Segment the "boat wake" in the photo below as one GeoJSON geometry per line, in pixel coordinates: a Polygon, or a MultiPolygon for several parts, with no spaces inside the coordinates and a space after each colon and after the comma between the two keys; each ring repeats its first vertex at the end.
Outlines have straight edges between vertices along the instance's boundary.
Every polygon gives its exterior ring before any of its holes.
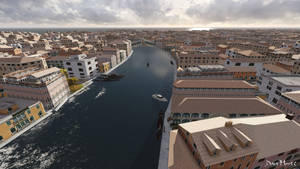
{"type": "Polygon", "coordinates": [[[106,92],[106,88],[103,87],[99,93],[95,96],[95,100],[96,99],[105,94],[106,92]]]}

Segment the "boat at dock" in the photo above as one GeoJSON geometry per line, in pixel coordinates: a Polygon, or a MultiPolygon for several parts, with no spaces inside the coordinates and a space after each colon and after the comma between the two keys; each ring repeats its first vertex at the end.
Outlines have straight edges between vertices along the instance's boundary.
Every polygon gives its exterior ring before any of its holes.
{"type": "Polygon", "coordinates": [[[100,76],[95,79],[95,81],[117,81],[124,77],[124,75],[112,74],[106,74],[108,75],[104,74],[101,74],[100,76]]]}

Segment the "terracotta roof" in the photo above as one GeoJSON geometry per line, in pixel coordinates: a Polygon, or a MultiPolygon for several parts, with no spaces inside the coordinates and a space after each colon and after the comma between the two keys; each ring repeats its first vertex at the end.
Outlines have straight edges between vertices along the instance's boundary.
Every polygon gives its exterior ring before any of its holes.
{"type": "Polygon", "coordinates": [[[261,99],[257,97],[248,97],[244,98],[238,97],[225,98],[219,97],[187,97],[183,95],[173,95],[171,99],[172,99],[171,108],[171,112],[178,112],[201,113],[212,113],[215,115],[226,116],[230,114],[264,114],[268,115],[273,114],[278,114],[283,113],[275,107],[261,99]]]}
{"type": "Polygon", "coordinates": [[[225,68],[230,72],[256,72],[256,68],[253,66],[233,66],[225,68]]]}
{"type": "Polygon", "coordinates": [[[37,57],[8,57],[6,58],[0,58],[0,62],[5,63],[25,63],[37,61],[41,60],[43,58],[37,57]]]}
{"type": "Polygon", "coordinates": [[[240,88],[247,89],[255,89],[255,86],[254,86],[250,84],[245,81],[241,80],[176,80],[178,81],[174,82],[173,86],[177,88],[236,88],[236,89],[240,88]]]}
{"type": "Polygon", "coordinates": [[[276,65],[270,64],[263,64],[263,68],[264,68],[270,71],[275,73],[279,73],[290,74],[290,71],[276,65]]]}
{"type": "MultiPolygon", "coordinates": [[[[266,158],[277,154],[295,149],[300,147],[300,126],[294,121],[287,120],[284,114],[277,115],[260,117],[242,118],[229,119],[222,117],[218,117],[210,119],[181,124],[178,126],[190,133],[200,153],[201,162],[207,166],[214,164],[216,164],[254,153],[259,152],[256,159],[266,158]],[[202,143],[202,134],[205,133],[218,144],[221,149],[220,153],[214,156],[210,155],[202,143]],[[218,131],[221,131],[227,135],[229,140],[236,144],[237,148],[235,150],[228,152],[222,144],[218,136],[218,131]],[[245,139],[249,139],[253,142],[248,146],[243,148],[235,136],[236,129],[246,136],[245,139]],[[227,121],[232,121],[233,125],[232,127],[223,127],[227,121]]],[[[170,169],[180,169],[186,165],[190,169],[201,169],[193,157],[191,152],[181,136],[178,134],[177,130],[171,132],[169,158],[169,165],[170,169]]]]}
{"type": "Polygon", "coordinates": [[[300,90],[296,91],[288,92],[281,94],[284,96],[298,103],[300,103],[300,90]]]}
{"type": "Polygon", "coordinates": [[[246,56],[263,56],[263,55],[257,52],[250,50],[239,50],[238,53],[246,56]]]}

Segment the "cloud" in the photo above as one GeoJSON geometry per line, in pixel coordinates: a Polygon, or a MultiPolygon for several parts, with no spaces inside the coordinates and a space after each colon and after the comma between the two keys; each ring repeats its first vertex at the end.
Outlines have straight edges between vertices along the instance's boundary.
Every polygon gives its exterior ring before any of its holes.
{"type": "Polygon", "coordinates": [[[206,6],[202,6],[202,4],[198,3],[194,5],[187,9],[186,14],[195,19],[204,23],[214,23],[218,22],[227,23],[225,22],[234,23],[247,23],[247,24],[255,22],[263,23],[268,22],[278,22],[278,24],[284,24],[288,21],[294,20],[296,16],[300,17],[300,6],[298,0],[215,0],[206,6]]]}
{"type": "Polygon", "coordinates": [[[270,25],[289,26],[300,26],[300,9],[299,0],[200,0],[107,0],[15,0],[0,0],[0,20],[1,26],[24,27],[44,25],[42,26],[141,26],[145,25],[150,26],[204,26],[202,27],[213,25],[224,26],[265,25],[266,23],[270,25]]]}

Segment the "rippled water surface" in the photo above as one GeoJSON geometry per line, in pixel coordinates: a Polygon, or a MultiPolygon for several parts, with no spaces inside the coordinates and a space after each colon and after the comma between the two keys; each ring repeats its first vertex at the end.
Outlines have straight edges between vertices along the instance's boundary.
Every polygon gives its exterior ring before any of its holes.
{"type": "Polygon", "coordinates": [[[125,63],[115,70],[115,73],[123,74],[126,76],[119,81],[111,82],[96,82],[87,88],[82,94],[71,99],[57,112],[0,150],[0,168],[26,169],[43,168],[69,168],[73,169],[77,168],[122,169],[155,169],[158,162],[160,143],[156,138],[157,123],[159,110],[166,108],[168,103],[161,103],[152,99],[152,93],[159,93],[169,99],[171,95],[171,88],[174,75],[175,65],[170,64],[171,58],[168,53],[156,48],[148,47],[135,48],[132,57],[125,63]],[[146,66],[148,61],[149,67],[146,66]]]}

